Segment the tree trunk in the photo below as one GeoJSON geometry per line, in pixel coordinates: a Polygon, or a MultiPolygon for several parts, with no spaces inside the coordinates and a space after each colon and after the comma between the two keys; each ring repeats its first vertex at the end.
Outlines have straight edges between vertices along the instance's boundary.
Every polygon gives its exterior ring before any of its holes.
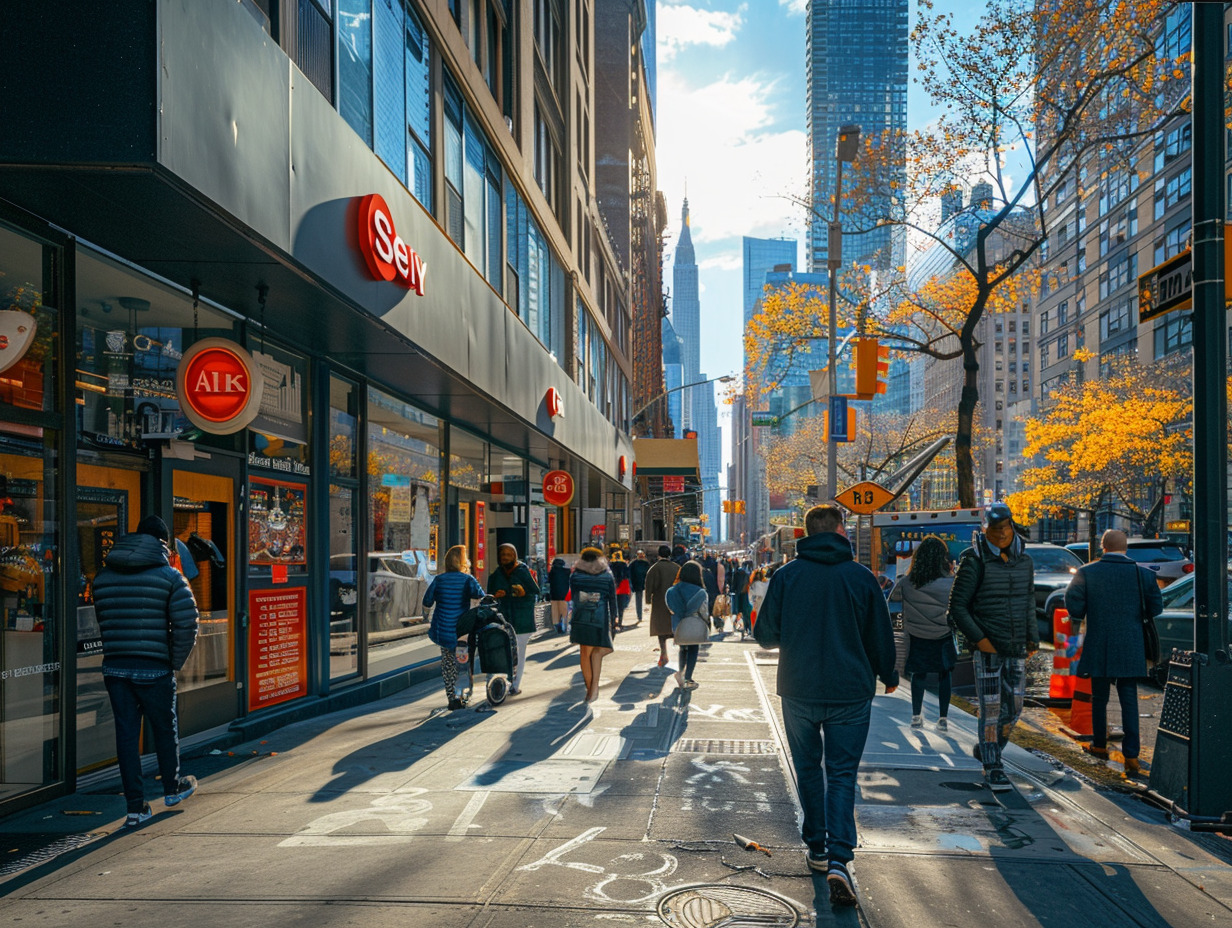
{"type": "MultiPolygon", "coordinates": [[[[979,397],[978,378],[979,365],[976,356],[973,326],[963,328],[961,338],[964,378],[958,410],[958,421],[955,444],[955,452],[959,506],[964,509],[977,507],[974,477],[974,462],[972,452],[972,443],[974,416],[979,397]]],[[[972,318],[978,318],[979,310],[972,312],[972,318]]]]}

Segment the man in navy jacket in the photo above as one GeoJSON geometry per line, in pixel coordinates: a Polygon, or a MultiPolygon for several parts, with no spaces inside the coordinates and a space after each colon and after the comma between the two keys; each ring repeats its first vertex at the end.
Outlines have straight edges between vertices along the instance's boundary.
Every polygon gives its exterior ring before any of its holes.
{"type": "Polygon", "coordinates": [[[152,515],[141,520],[136,532],[123,536],[106,555],[105,566],[94,579],[95,612],[102,639],[104,681],[114,713],[118,762],[128,810],[125,826],[136,826],[153,816],[144,794],[139,741],[143,716],[152,731],[166,807],[177,805],[196,790],[196,777],[179,775],[179,754],[175,672],[180,670],[190,655],[197,636],[199,615],[193,594],[183,574],[169,564],[170,531],[163,519],[152,515]]]}
{"type": "Polygon", "coordinates": [[[805,521],[807,536],[798,543],[796,558],[773,573],[754,631],[760,645],[780,649],[777,682],[787,736],[804,812],[802,837],[808,848],[806,859],[811,869],[826,872],[832,904],[853,905],[857,902],[848,869],[857,840],[854,811],[856,775],[869,730],[872,700],[878,678],[890,694],[898,685],[893,633],[885,597],[871,571],[854,561],[840,508],[822,505],[808,511],[805,521]]]}

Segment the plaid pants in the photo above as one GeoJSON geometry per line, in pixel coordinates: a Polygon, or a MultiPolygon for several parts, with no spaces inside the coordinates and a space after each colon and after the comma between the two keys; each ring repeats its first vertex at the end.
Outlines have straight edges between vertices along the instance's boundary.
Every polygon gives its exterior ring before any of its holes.
{"type": "Polygon", "coordinates": [[[983,767],[987,769],[1000,766],[1002,750],[1008,742],[1009,735],[1021,715],[1025,692],[1025,658],[1010,658],[975,650],[973,654],[977,694],[979,739],[978,749],[983,767]]]}

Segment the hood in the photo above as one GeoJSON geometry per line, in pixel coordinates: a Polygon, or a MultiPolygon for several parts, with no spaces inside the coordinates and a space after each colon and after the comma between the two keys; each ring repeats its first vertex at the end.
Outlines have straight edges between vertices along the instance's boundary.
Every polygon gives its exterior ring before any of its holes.
{"type": "Polygon", "coordinates": [[[609,570],[609,565],[606,557],[600,557],[592,561],[587,561],[580,559],[574,563],[574,570],[593,575],[597,575],[609,570]]]}
{"type": "Polygon", "coordinates": [[[831,565],[853,560],[851,545],[848,539],[836,532],[822,532],[800,539],[797,543],[797,557],[814,562],[831,565]]]}
{"type": "Polygon", "coordinates": [[[105,557],[105,565],[110,569],[121,572],[136,572],[159,566],[166,566],[170,564],[166,547],[160,540],[150,535],[138,533],[131,533],[119,539],[105,557]]]}
{"type": "Polygon", "coordinates": [[[558,568],[562,568],[566,567],[564,559],[558,557],[553,560],[551,566],[554,569],[558,568]]]}

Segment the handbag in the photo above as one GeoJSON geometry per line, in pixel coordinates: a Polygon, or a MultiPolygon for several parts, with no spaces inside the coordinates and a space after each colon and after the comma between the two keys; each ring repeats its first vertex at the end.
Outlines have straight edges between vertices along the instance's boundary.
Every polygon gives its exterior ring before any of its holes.
{"type": "Polygon", "coordinates": [[[731,615],[731,608],[729,594],[721,594],[716,598],[713,612],[715,617],[721,618],[725,618],[731,615]]]}
{"type": "Polygon", "coordinates": [[[1157,627],[1154,618],[1149,612],[1147,607],[1141,572],[1135,564],[1136,576],[1138,583],[1144,650],[1145,657],[1149,669],[1160,663],[1161,658],[1161,646],[1157,627]]]}
{"type": "Polygon", "coordinates": [[[632,591],[629,579],[622,579],[619,583],[616,589],[617,595],[631,595],[632,591]]]}
{"type": "Polygon", "coordinates": [[[709,624],[705,617],[696,612],[686,614],[679,620],[673,634],[676,644],[681,646],[702,644],[708,641],[710,632],[709,624]]]}

